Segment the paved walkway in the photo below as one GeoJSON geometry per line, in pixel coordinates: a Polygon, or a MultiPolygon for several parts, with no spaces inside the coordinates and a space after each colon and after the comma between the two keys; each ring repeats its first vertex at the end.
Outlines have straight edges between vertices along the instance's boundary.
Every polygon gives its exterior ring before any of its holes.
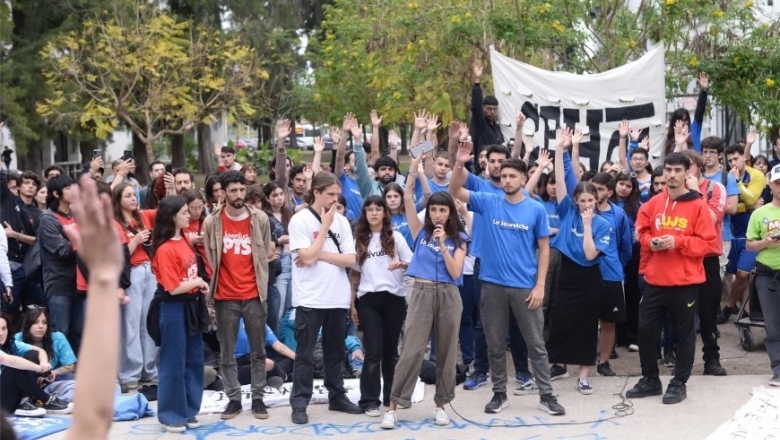
{"type": "MultiPolygon", "coordinates": [[[[247,411],[228,423],[221,421],[218,414],[200,417],[202,428],[181,434],[164,434],[153,417],[133,422],[114,423],[110,438],[123,440],[184,439],[211,440],[266,437],[284,439],[325,437],[345,439],[588,439],[596,440],[617,439],[704,439],[734,415],[735,411],[749,400],[752,388],[766,385],[769,376],[732,376],[724,377],[692,376],[688,384],[688,399],[677,405],[663,405],[659,396],[627,402],[633,414],[616,418],[614,406],[621,403],[621,399],[614,395],[633,386],[637,379],[595,377],[590,381],[595,390],[594,395],[582,396],[576,389],[576,378],[554,382],[555,392],[567,411],[564,417],[552,417],[537,409],[538,396],[510,396],[510,406],[497,415],[485,414],[483,408],[493,394],[488,385],[473,391],[456,390],[456,398],[446,410],[452,421],[449,427],[437,427],[432,420],[434,386],[426,386],[424,401],[407,410],[399,410],[399,428],[387,432],[379,428],[380,419],[330,412],[325,404],[309,406],[310,425],[293,425],[290,421],[290,407],[269,409],[270,419],[262,421],[254,419],[247,411]],[[559,422],[566,425],[550,425],[559,422]]],[[[47,440],[64,439],[64,433],[49,436],[47,440]]],[[[665,385],[670,377],[662,377],[665,385]]]]}

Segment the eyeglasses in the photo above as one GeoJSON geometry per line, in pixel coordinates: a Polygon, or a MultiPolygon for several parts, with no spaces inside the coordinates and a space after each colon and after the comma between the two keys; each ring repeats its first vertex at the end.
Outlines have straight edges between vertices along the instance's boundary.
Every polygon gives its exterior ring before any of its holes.
{"type": "Polygon", "coordinates": [[[205,207],[205,205],[201,205],[197,206],[191,206],[190,205],[189,210],[194,211],[202,211],[205,207]]]}

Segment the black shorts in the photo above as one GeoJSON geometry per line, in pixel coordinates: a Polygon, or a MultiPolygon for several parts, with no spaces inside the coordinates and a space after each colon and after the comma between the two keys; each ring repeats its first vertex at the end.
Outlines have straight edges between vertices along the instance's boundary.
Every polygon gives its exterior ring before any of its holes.
{"type": "Polygon", "coordinates": [[[621,323],[626,321],[626,307],[623,286],[623,282],[613,281],[604,281],[604,293],[602,296],[599,319],[612,323],[621,323]]]}

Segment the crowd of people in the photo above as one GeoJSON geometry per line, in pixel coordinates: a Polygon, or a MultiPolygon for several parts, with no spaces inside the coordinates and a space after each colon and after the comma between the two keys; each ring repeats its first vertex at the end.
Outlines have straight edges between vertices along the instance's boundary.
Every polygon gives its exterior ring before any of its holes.
{"type": "MultiPolygon", "coordinates": [[[[662,166],[651,167],[648,132],[623,121],[619,127],[618,160],[589,171],[579,161],[582,130],[563,126],[557,131],[555,152],[538,148],[523,133],[525,116],[517,111],[515,143],[507,146],[497,120],[499,105],[495,96],[482,96],[481,67],[475,64],[471,124],[454,121],[440,131],[437,116],[423,110],[414,115],[413,147],[427,140],[438,146],[437,132],[447,133],[447,149],[412,155],[406,176],[398,168],[398,136],[390,132],[388,152],[380,154],[378,135],[365,142],[362,127],[353,113],[330,133],[336,147],[329,166],[323,164],[324,141],[315,139],[313,162],[297,165],[287,156],[285,141],[293,129],[287,119],[281,123],[269,181],[262,185],[252,164],[238,164],[234,148],[217,146],[220,173],[207,177],[202,191],[190,171],[155,161],[149,165],[149,186],[139,185],[133,158],[115,160],[107,176],[100,156],[85,164],[80,184],[55,165],[38,174],[1,171],[0,279],[3,287],[0,321],[1,406],[4,412],[21,416],[71,413],[74,404],[57,396],[54,385],[82,369],[75,355],[88,353],[85,300],[93,296],[95,281],[107,286],[94,246],[81,239],[85,226],[94,235],[94,224],[72,213],[104,204],[111,223],[102,230],[125,263],[111,273],[111,295],[121,311],[117,376],[124,393],[143,383],[158,383],[158,422],[169,433],[197,428],[204,387],[223,387],[229,402],[221,417],[229,421],[243,412],[241,385],[251,385],[251,414],[260,420],[270,417],[262,397],[266,387],[291,382],[291,422],[305,425],[315,377],[324,378],[330,410],[382,418],[381,428],[395,428],[397,407],[408,408],[424,362],[435,362],[434,420],[439,426],[450,424],[444,407],[455,398],[459,367],[466,371],[465,392],[492,382],[493,395],[484,412],[497,413],[508,406],[507,345],[514,365],[515,395],[539,394],[538,408],[552,415],[566,414],[553,392],[552,382],[569,377],[569,366],[578,366],[576,388],[585,396],[594,392],[589,375],[617,376],[610,365],[618,345],[638,353],[643,377],[625,394],[629,399],[661,395],[664,404],[683,402],[696,351],[696,332],[701,334],[705,375],[727,375],[720,361],[717,324],[726,322],[747,300],[752,273],[766,322],[766,344],[773,372],[769,385],[780,386],[780,304],[773,293],[780,281],[780,162],[748,154],[756,135],[726,148],[719,137],[700,137],[709,84],[704,74],[694,118],[681,108],[671,115],[662,166]],[[343,378],[359,376],[361,397],[357,405],[347,398],[343,378]],[[659,360],[673,375],[665,390],[659,378],[659,360]],[[720,306],[723,290],[729,291],[726,305],[720,306]],[[220,379],[207,378],[216,365],[220,379]]],[[[372,110],[369,121],[377,134],[383,119],[372,110]]]]}

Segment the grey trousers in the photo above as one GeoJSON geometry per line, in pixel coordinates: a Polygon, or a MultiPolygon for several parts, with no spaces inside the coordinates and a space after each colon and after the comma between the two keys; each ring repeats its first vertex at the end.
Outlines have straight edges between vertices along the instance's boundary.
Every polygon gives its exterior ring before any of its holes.
{"type": "Polygon", "coordinates": [[[509,330],[510,314],[513,312],[528,349],[531,364],[540,395],[552,393],[548,357],[543,336],[544,317],[542,306],[530,311],[526,300],[532,289],[521,289],[502,286],[483,281],[480,302],[481,317],[488,348],[488,357],[494,393],[506,393],[507,387],[506,356],[506,336],[509,330]]]}
{"type": "Polygon", "coordinates": [[[766,334],[764,341],[770,361],[771,368],[774,374],[780,375],[780,280],[768,275],[758,274],[755,281],[762,312],[764,317],[766,334]]]}
{"type": "Polygon", "coordinates": [[[238,378],[238,368],[234,353],[239,329],[240,318],[243,318],[250,350],[252,399],[263,399],[263,390],[266,384],[266,357],[265,346],[266,334],[265,327],[267,319],[267,305],[258,298],[242,301],[215,300],[214,304],[217,326],[217,337],[219,341],[221,354],[220,365],[226,394],[229,400],[236,400],[241,401],[241,388],[238,378]]]}
{"type": "Polygon", "coordinates": [[[396,366],[390,400],[405,408],[411,405],[411,398],[417,381],[429,338],[433,330],[437,362],[436,385],[434,401],[437,406],[442,406],[453,400],[456,383],[456,367],[458,351],[458,337],[463,306],[458,288],[455,284],[441,283],[430,283],[414,282],[414,292],[409,301],[403,337],[403,345],[399,361],[396,366]]]}

